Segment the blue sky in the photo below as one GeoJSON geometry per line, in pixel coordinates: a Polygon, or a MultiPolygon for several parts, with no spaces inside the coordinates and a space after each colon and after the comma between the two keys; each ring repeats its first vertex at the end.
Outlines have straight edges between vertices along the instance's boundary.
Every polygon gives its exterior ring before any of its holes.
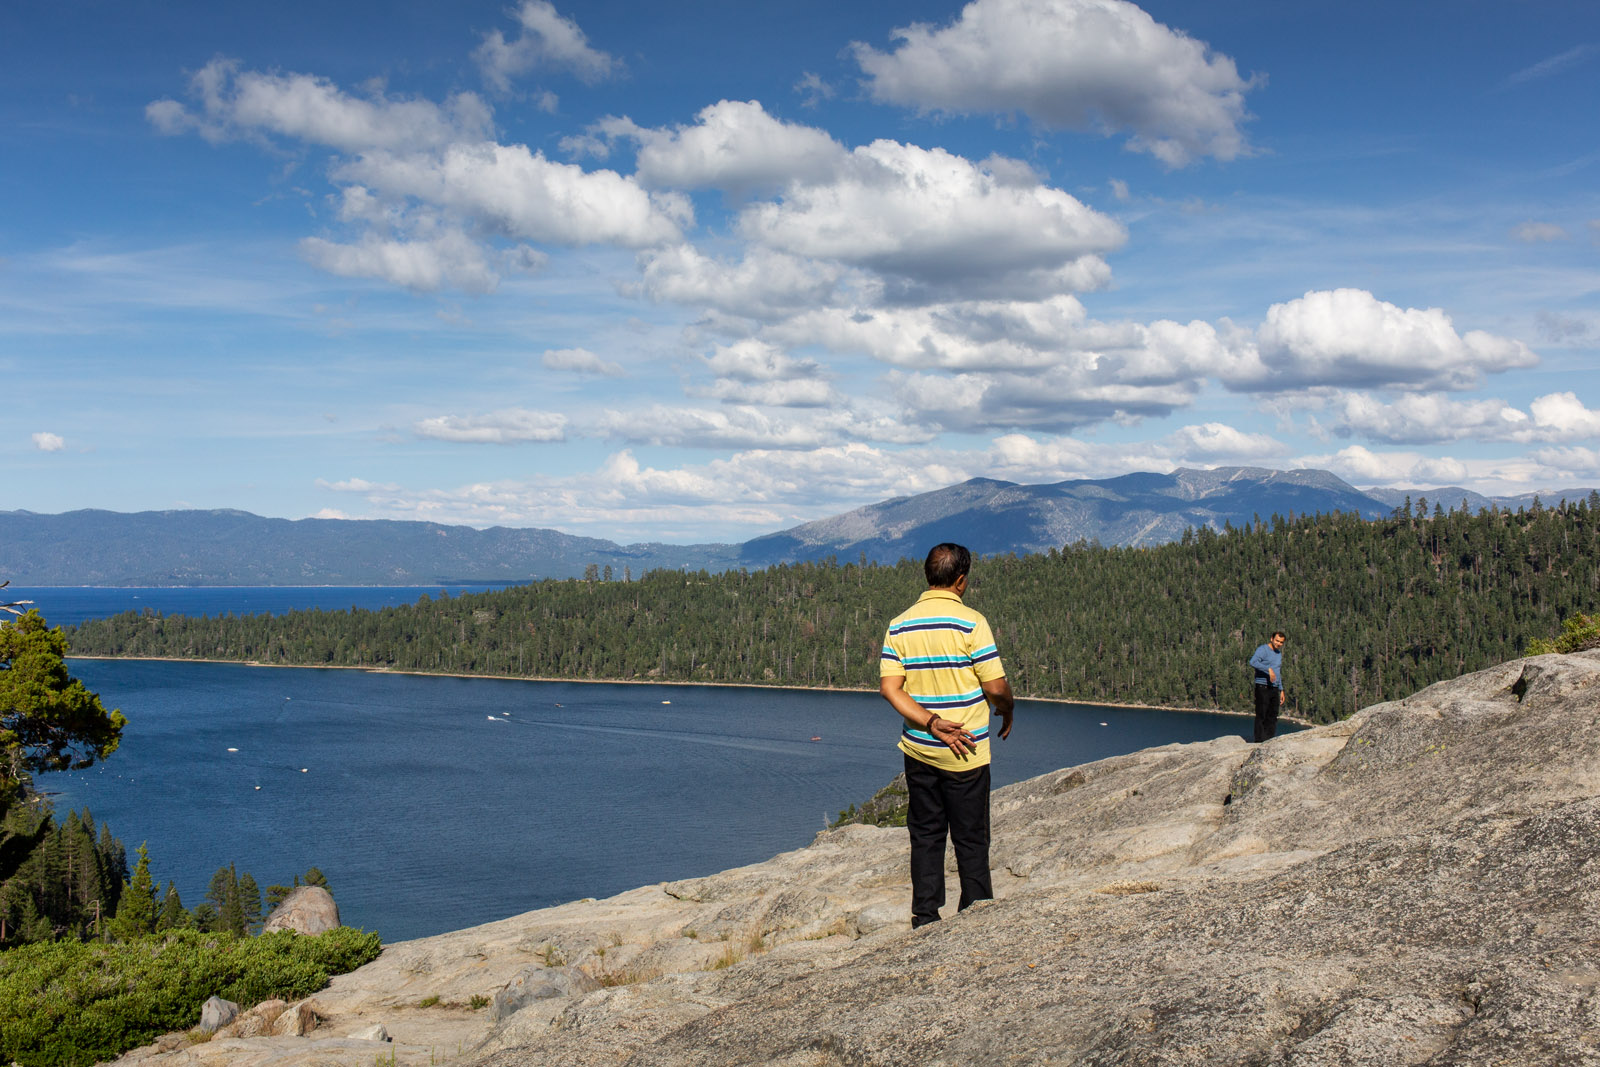
{"type": "Polygon", "coordinates": [[[19,0],[0,9],[0,369],[5,405],[3,509],[232,507],[291,519],[316,515],[547,527],[620,540],[735,540],[979,475],[1028,482],[1229,464],[1328,468],[1355,484],[1513,492],[1600,483],[1600,7],[1586,1],[1124,3],[1119,0],[977,0],[973,3],[427,2],[256,5],[19,0]]]}

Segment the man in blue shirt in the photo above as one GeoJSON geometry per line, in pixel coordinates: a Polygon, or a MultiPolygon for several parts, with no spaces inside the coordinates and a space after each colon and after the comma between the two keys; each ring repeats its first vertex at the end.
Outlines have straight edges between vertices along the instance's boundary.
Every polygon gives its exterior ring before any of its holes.
{"type": "Polygon", "coordinates": [[[1275,737],[1280,709],[1284,701],[1282,670],[1282,649],[1286,640],[1283,631],[1275,631],[1267,643],[1258,647],[1249,662],[1254,671],[1254,700],[1255,716],[1254,743],[1260,743],[1275,737]]]}

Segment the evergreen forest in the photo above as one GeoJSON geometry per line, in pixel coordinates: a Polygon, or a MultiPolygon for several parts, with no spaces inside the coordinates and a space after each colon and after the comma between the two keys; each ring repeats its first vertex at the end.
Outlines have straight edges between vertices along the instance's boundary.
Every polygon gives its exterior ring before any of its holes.
{"type": "MultiPolygon", "coordinates": [[[[130,872],[128,851],[104,822],[97,826],[89,810],[69,812],[64,822],[57,820],[48,799],[29,789],[20,797],[0,807],[0,950],[28,943],[66,939],[77,941],[131,941],[144,935],[182,929],[247,936],[259,931],[263,918],[303,880],[296,874],[291,885],[268,885],[265,896],[250,872],[239,873],[233,864],[219,868],[211,878],[204,900],[191,910],[184,907],[174,884],[169,881],[163,892],[152,871],[147,849],[141,844],[130,872]]],[[[304,884],[328,887],[326,877],[315,866],[304,875],[304,884]]]]}
{"type": "MultiPolygon", "coordinates": [[[[1250,706],[1248,656],[1275,629],[1284,629],[1287,713],[1326,723],[1371,704],[1523,654],[1530,639],[1546,638],[1600,601],[1600,493],[1584,502],[1472,513],[1418,500],[1375,522],[1344,514],[1261,519],[1242,527],[1189,530],[1179,542],[1137,549],[1078,543],[1041,555],[988,557],[974,564],[967,601],[990,619],[1018,696],[1247,711],[1250,706]]],[[[754,572],[655,571],[621,582],[591,566],[585,579],[551,580],[489,593],[447,596],[380,611],[308,611],[279,616],[193,618],[146,611],[86,622],[67,635],[77,655],[187,658],[537,678],[642,680],[875,689],[879,649],[887,622],[924,589],[920,561],[881,566],[863,561],[785,564],[754,572]]]]}

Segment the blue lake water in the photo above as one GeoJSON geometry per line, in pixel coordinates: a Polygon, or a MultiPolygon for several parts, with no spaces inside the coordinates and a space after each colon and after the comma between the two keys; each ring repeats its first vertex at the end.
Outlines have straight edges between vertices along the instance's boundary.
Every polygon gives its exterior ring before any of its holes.
{"type": "MultiPolygon", "coordinates": [[[[640,885],[715,872],[802,846],[841,808],[866,799],[899,771],[898,716],[875,694],[721,687],[511,681],[224,664],[73,659],[72,672],[130,719],[119,751],[91,770],[42,776],[60,811],[86,806],[132,849],[148,841],[155,876],[176,882],[186,906],[198,904],[215,869],[232,861],[266,887],[317,865],[327,874],[346,924],[379,930],[387,942],[443,932],[578,898],[601,897],[640,885]]],[[[1249,729],[1244,717],[1022,701],[1011,739],[995,743],[995,785],[1156,744],[1203,740],[1249,729]]]]}

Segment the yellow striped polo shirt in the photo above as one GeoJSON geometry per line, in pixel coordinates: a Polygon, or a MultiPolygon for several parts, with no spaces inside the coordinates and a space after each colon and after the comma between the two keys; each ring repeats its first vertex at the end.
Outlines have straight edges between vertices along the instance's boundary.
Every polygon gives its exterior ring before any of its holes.
{"type": "Polygon", "coordinates": [[[907,722],[902,732],[898,748],[910,756],[941,769],[968,770],[990,763],[989,723],[990,709],[980,684],[1005,676],[989,624],[983,615],[965,606],[956,594],[946,589],[930,589],[909,609],[890,622],[881,655],[880,677],[904,676],[905,691],[925,709],[959,723],[975,737],[977,750],[959,759],[944,742],[907,722]]]}

